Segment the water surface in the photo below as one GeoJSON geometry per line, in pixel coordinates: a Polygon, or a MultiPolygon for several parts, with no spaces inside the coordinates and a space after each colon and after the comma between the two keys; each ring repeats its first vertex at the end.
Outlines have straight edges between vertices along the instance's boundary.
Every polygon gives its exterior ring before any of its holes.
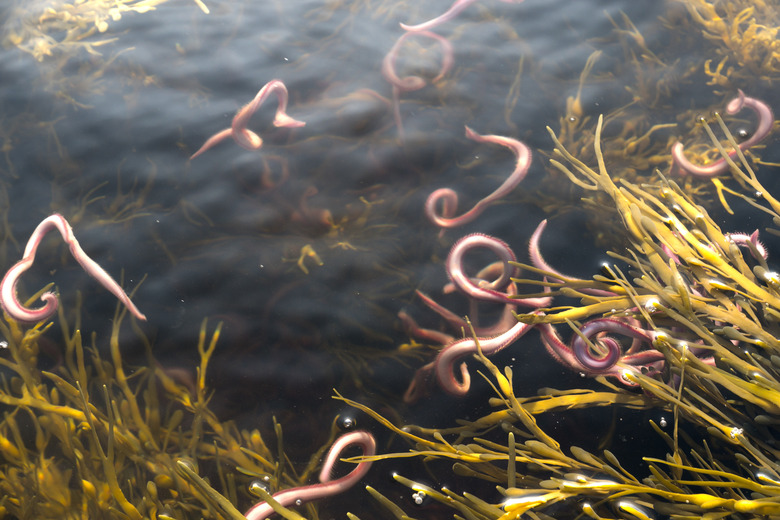
{"type": "MultiPolygon", "coordinates": [[[[489,389],[479,381],[473,397],[463,402],[440,394],[407,408],[400,399],[415,370],[430,359],[430,350],[411,357],[397,354],[397,346],[410,340],[395,315],[404,309],[427,327],[442,328],[442,322],[415,297],[415,288],[433,295],[461,314],[468,312],[464,299],[440,294],[447,277],[441,264],[454,240],[470,232],[493,234],[508,242],[524,261],[527,240],[541,218],[552,217],[543,245],[549,262],[576,276],[591,276],[605,258],[591,221],[544,183],[552,144],[544,127],[560,129],[568,98],[578,96],[591,127],[598,115],[637,102],[638,72],[627,49],[624,12],[650,47],[680,74],[705,55],[673,49],[666,20],[683,15],[675,2],[530,0],[520,3],[481,1],[435,31],[454,47],[454,68],[434,85],[442,53],[432,39],[410,38],[397,62],[399,75],[417,74],[430,82],[424,89],[401,94],[402,138],[393,115],[391,86],[381,75],[382,60],[404,31],[397,24],[422,22],[448,9],[449,0],[424,2],[209,1],[209,15],[190,2],[170,1],[145,14],[127,13],[86,42],[113,41],[90,48],[54,45],[41,61],[10,44],[0,53],[0,173],[5,191],[2,260],[7,266],[19,259],[27,237],[41,219],[56,211],[68,217],[84,249],[135,293],[134,300],[150,320],[142,326],[154,342],[155,354],[163,365],[191,369],[197,362],[196,339],[201,320],[224,321],[224,331],[209,374],[216,412],[242,426],[272,432],[272,415],[284,426],[291,453],[303,461],[323,440],[327,425],[342,408],[330,399],[333,387],[355,398],[394,407],[405,421],[448,424],[455,418],[479,414],[489,389]],[[506,135],[526,142],[535,155],[527,180],[503,203],[491,207],[473,223],[441,234],[423,215],[423,203],[432,190],[447,186],[461,193],[461,212],[492,191],[513,167],[514,158],[502,147],[476,144],[464,138],[464,124],[483,134],[506,135]],[[289,115],[307,123],[302,129],[276,129],[271,124],[275,99],[253,116],[251,127],[266,141],[260,150],[247,151],[229,139],[193,160],[188,159],[210,135],[230,126],[232,116],[274,77],[283,80],[290,93],[289,115]],[[603,51],[580,92],[580,76],[589,56],[603,51]]],[[[64,247],[48,238],[39,265],[23,279],[25,295],[54,280],[66,307],[75,305],[77,290],[84,293],[85,327],[106,338],[115,302],[69,260],[63,263],[64,247]]],[[[503,359],[514,367],[521,395],[543,386],[572,387],[589,383],[548,359],[533,334],[503,359]]],[[[673,121],[677,110],[714,104],[722,93],[690,79],[676,84],[666,76],[642,79],[648,84],[668,80],[675,93],[660,103],[639,99],[647,109],[660,108],[658,121],[673,121]]],[[[41,15],[39,4],[5,9],[4,34],[16,34],[41,15]]],[[[585,415],[555,428],[594,431],[594,446],[603,432],[585,415]]],[[[143,363],[143,347],[129,335],[122,347],[129,363],[143,363]]]]}

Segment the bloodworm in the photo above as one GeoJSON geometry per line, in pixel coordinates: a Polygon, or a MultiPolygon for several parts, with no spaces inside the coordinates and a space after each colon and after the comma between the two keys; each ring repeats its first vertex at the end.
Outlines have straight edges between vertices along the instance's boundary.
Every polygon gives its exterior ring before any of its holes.
{"type": "Polygon", "coordinates": [[[293,119],[286,112],[288,100],[288,90],[281,80],[275,79],[270,81],[260,89],[253,100],[237,111],[232,121],[231,128],[222,130],[211,137],[189,159],[193,159],[228,137],[232,137],[239,145],[248,150],[257,150],[262,146],[263,140],[259,135],[247,128],[250,119],[263,103],[272,93],[276,93],[278,101],[278,106],[273,123],[276,127],[284,127],[293,128],[305,126],[305,122],[293,119]]]}
{"type": "MultiPolygon", "coordinates": [[[[335,480],[331,480],[332,471],[341,454],[348,446],[355,445],[362,447],[364,457],[370,457],[376,454],[376,443],[374,437],[366,431],[354,431],[345,434],[338,438],[331,447],[327,455],[319,476],[321,483],[284,490],[273,495],[274,499],[285,507],[339,494],[352,487],[364,477],[373,463],[370,461],[360,462],[355,468],[346,475],[335,480]]],[[[273,508],[263,501],[250,508],[245,514],[246,520],[263,520],[274,513],[273,508]]]]}
{"type": "Polygon", "coordinates": [[[50,292],[44,293],[40,298],[45,302],[44,306],[37,309],[28,309],[17,299],[16,288],[20,276],[32,266],[38,246],[45,235],[53,229],[58,230],[64,240],[68,245],[72,255],[87,273],[94,277],[102,285],[119,299],[128,309],[131,313],[141,320],[146,320],[145,316],[138,310],[129,297],[113,278],[83,251],[74,235],[71,227],[65,218],[58,214],[53,214],[41,222],[36,228],[28,241],[22,259],[9,269],[0,283],[0,304],[7,314],[17,321],[27,323],[34,323],[46,320],[54,314],[58,306],[57,296],[50,292]]]}
{"type": "MultiPolygon", "coordinates": [[[[404,30],[414,32],[427,30],[453,19],[470,5],[477,0],[456,0],[452,6],[446,12],[439,16],[426,22],[412,26],[401,23],[400,25],[404,30]]],[[[507,3],[519,3],[523,0],[501,0],[507,3]]]]}
{"type": "Polygon", "coordinates": [[[598,318],[585,323],[580,329],[580,334],[575,334],[572,341],[571,350],[581,365],[588,371],[594,373],[601,373],[608,372],[622,357],[620,345],[613,339],[604,337],[598,338],[598,342],[604,345],[608,351],[602,357],[595,357],[590,351],[589,346],[582,336],[589,339],[601,332],[606,332],[620,334],[649,342],[653,341],[656,333],[629,325],[619,320],[608,318],[598,318]]]}
{"type": "Polygon", "coordinates": [[[452,44],[445,38],[437,34],[427,31],[421,31],[414,33],[405,33],[399,38],[385,57],[382,66],[382,76],[393,86],[392,93],[392,102],[395,121],[400,137],[404,138],[403,125],[400,114],[400,93],[413,91],[421,89],[426,86],[426,81],[420,76],[407,76],[400,78],[397,74],[395,69],[397,57],[401,46],[406,38],[413,34],[419,35],[435,40],[440,44],[442,53],[442,61],[439,74],[430,81],[436,83],[448,73],[454,61],[452,44]]]}
{"type": "Polygon", "coordinates": [[[514,170],[496,190],[476,203],[473,207],[461,216],[452,218],[457,207],[458,201],[458,195],[453,189],[445,188],[436,190],[429,195],[425,204],[425,214],[434,223],[443,228],[451,228],[460,226],[472,221],[482,213],[487,206],[505,196],[515,188],[525,178],[532,161],[531,150],[524,144],[516,139],[495,135],[479,135],[467,126],[465,128],[467,138],[480,143],[492,143],[501,145],[510,149],[516,155],[516,165],[514,170]],[[436,208],[440,200],[443,204],[441,216],[437,214],[436,208]]]}
{"type": "MultiPolygon", "coordinates": [[[[464,396],[470,388],[470,376],[465,363],[460,366],[462,382],[458,382],[454,374],[455,363],[463,357],[477,352],[477,342],[471,337],[455,341],[440,351],[434,362],[434,369],[439,383],[444,390],[455,396],[464,396]]],[[[484,355],[488,356],[496,353],[514,342],[531,329],[535,325],[517,322],[513,327],[501,334],[491,338],[478,338],[480,347],[484,355]]]]}
{"type": "MultiPolygon", "coordinates": [[[[431,374],[434,370],[435,362],[432,361],[417,370],[413,378],[403,396],[404,403],[413,404],[423,397],[429,394],[430,388],[431,374]]],[[[469,377],[467,370],[463,376],[464,380],[469,377]]],[[[461,368],[465,371],[465,363],[461,368]]]]}
{"type": "Polygon", "coordinates": [[[442,332],[431,329],[422,328],[417,323],[409,314],[403,310],[398,312],[398,316],[406,333],[421,340],[441,345],[445,345],[455,340],[453,336],[442,332]]]}
{"type": "MultiPolygon", "coordinates": [[[[471,298],[469,302],[470,306],[468,315],[470,316],[476,332],[479,336],[490,336],[504,332],[516,322],[513,312],[516,300],[511,299],[512,303],[504,303],[505,308],[499,319],[488,327],[479,326],[479,317],[478,300],[471,298]]],[[[426,294],[417,289],[416,293],[423,303],[445,320],[452,329],[461,330],[468,327],[466,320],[461,316],[456,314],[434,300],[426,294]]],[[[510,282],[506,287],[506,296],[510,298],[517,294],[516,284],[510,282]]],[[[452,292],[457,289],[454,283],[448,283],[444,289],[444,293],[452,292]]],[[[476,280],[470,280],[472,284],[476,282],[480,284],[485,283],[481,274],[485,271],[484,269],[477,275],[476,280]]],[[[448,344],[453,338],[448,341],[440,341],[439,344],[448,344]]],[[[504,270],[500,262],[495,262],[500,265],[499,269],[504,270]]]]}
{"type": "MultiPolygon", "coordinates": [[[[739,149],[743,151],[765,139],[771,133],[774,123],[774,116],[770,107],[762,101],[746,96],[742,90],[738,90],[738,96],[730,101],[726,108],[726,112],[731,115],[735,114],[741,111],[743,107],[747,107],[754,111],[758,118],[758,126],[751,137],[738,145],[739,149]]],[[[712,177],[727,172],[730,167],[724,157],[707,166],[699,166],[688,161],[684,154],[684,148],[682,142],[676,142],[672,148],[672,164],[671,171],[683,174],[689,174],[701,177],[712,177]]],[[[737,155],[736,150],[730,150],[727,155],[732,158],[737,155]]]]}
{"type": "Polygon", "coordinates": [[[737,245],[750,249],[752,255],[753,248],[764,260],[768,259],[768,252],[763,244],[758,239],[758,230],[756,230],[750,235],[743,233],[727,233],[725,236],[728,240],[737,245]],[[749,248],[751,244],[753,247],[749,248]]]}
{"type": "MultiPolygon", "coordinates": [[[[383,60],[382,69],[382,73],[385,79],[394,86],[403,92],[407,92],[421,89],[426,85],[426,81],[422,78],[418,76],[407,76],[403,78],[399,78],[395,70],[396,61],[401,46],[406,39],[412,35],[412,33],[404,33],[396,42],[383,60]]],[[[420,31],[413,34],[436,40],[440,44],[442,52],[442,61],[439,74],[430,81],[436,83],[448,73],[452,66],[454,61],[452,44],[445,38],[437,34],[427,31],[420,31]]]]}
{"type": "MultiPolygon", "coordinates": [[[[415,290],[416,294],[421,301],[429,308],[438,314],[442,318],[445,320],[451,329],[459,331],[467,326],[465,319],[437,302],[429,296],[421,291],[415,290]]],[[[451,341],[439,342],[439,344],[446,344],[450,342],[451,341]]]]}
{"type": "Polygon", "coordinates": [[[552,324],[538,324],[538,326],[544,346],[552,358],[568,368],[578,371],[583,368],[571,350],[560,338],[552,324]]]}
{"type": "MultiPolygon", "coordinates": [[[[553,326],[549,324],[538,324],[543,343],[551,357],[566,367],[575,371],[582,372],[592,376],[597,375],[616,377],[624,384],[628,386],[636,386],[636,384],[626,379],[623,374],[626,368],[643,371],[649,374],[654,374],[661,371],[656,365],[665,361],[662,353],[656,350],[646,350],[631,354],[621,356],[618,363],[607,369],[596,371],[589,369],[581,364],[572,350],[561,340],[553,326]]],[[[605,337],[600,340],[610,349],[619,350],[621,346],[612,338],[605,337]]]]}
{"type": "MultiPolygon", "coordinates": [[[[545,219],[540,222],[529,241],[529,256],[533,265],[538,268],[548,272],[551,276],[547,276],[554,281],[559,282],[571,281],[576,282],[584,280],[568,276],[561,273],[548,264],[542,256],[539,246],[539,241],[548,221],[545,219]]],[[[604,290],[587,288],[578,290],[583,293],[598,296],[615,296],[614,292],[604,290]]]]}
{"type": "MultiPolygon", "coordinates": [[[[474,329],[478,336],[492,336],[504,332],[517,321],[513,313],[515,309],[514,300],[512,304],[504,303],[504,310],[498,320],[488,327],[480,326],[478,322],[479,314],[478,301],[472,298],[469,302],[470,306],[469,313],[474,329]]],[[[467,321],[461,316],[456,314],[437,302],[422,291],[416,290],[417,295],[423,303],[445,320],[452,329],[459,331],[468,328],[467,321]]],[[[406,330],[411,334],[421,339],[429,341],[436,339],[434,343],[445,345],[452,342],[455,338],[443,333],[420,328],[407,314],[402,311],[398,315],[405,324],[413,323],[414,327],[406,330]],[[423,335],[418,334],[417,331],[425,331],[423,335]],[[448,339],[442,340],[443,337],[448,339]]],[[[490,282],[484,280],[488,277],[502,276],[504,269],[504,262],[498,261],[491,264],[479,272],[475,279],[471,279],[472,284],[476,283],[480,286],[487,284],[494,288],[500,288],[496,285],[501,279],[490,282]]],[[[510,281],[505,288],[507,298],[517,294],[516,284],[510,281]]],[[[447,294],[457,290],[455,284],[451,282],[444,286],[443,292],[447,294]]]]}
{"type": "MultiPolygon", "coordinates": [[[[471,299],[469,303],[469,313],[477,336],[493,336],[505,332],[517,321],[514,314],[515,304],[505,304],[500,317],[489,326],[482,325],[479,321],[479,301],[471,299]]],[[[486,280],[502,276],[505,268],[503,261],[496,261],[481,269],[471,281],[479,286],[489,286],[496,290],[501,290],[510,298],[518,294],[516,283],[510,281],[504,288],[495,284],[501,279],[490,282],[486,280]]],[[[450,282],[444,286],[443,293],[447,294],[458,290],[454,283],[450,282]]],[[[458,326],[457,331],[468,328],[465,319],[461,318],[462,324],[458,326]]]]}
{"type": "Polygon", "coordinates": [[[507,294],[493,289],[497,287],[506,286],[507,280],[516,274],[516,268],[510,265],[509,261],[515,261],[515,255],[506,243],[496,238],[482,234],[470,234],[457,241],[452,247],[445,264],[446,271],[457,288],[468,296],[477,300],[528,306],[535,309],[549,305],[551,297],[531,298],[510,298],[507,294]],[[504,271],[498,279],[490,283],[475,285],[463,271],[463,256],[469,250],[480,247],[488,249],[497,255],[504,264],[504,271]]]}

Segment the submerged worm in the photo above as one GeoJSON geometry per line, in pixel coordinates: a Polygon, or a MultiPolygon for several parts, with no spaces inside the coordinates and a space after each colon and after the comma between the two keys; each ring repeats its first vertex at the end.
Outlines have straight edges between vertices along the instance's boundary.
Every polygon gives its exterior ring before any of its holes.
{"type": "Polygon", "coordinates": [[[465,294],[477,300],[528,306],[535,309],[549,305],[551,297],[531,298],[510,298],[508,294],[495,289],[495,287],[502,287],[507,285],[510,278],[516,275],[517,268],[508,263],[516,260],[515,255],[506,243],[497,238],[482,234],[475,234],[466,235],[453,245],[445,264],[448,275],[457,288],[465,294]],[[476,248],[485,248],[496,254],[504,265],[504,269],[500,277],[494,282],[477,285],[463,272],[463,258],[466,252],[476,248]]]}
{"type": "Polygon", "coordinates": [[[382,64],[382,76],[392,85],[397,88],[402,92],[408,92],[418,90],[422,88],[426,85],[426,81],[422,77],[416,76],[407,76],[400,78],[397,74],[395,68],[398,55],[403,42],[409,37],[413,35],[422,36],[436,41],[440,45],[442,54],[442,59],[439,72],[431,81],[435,83],[442,79],[450,70],[454,62],[454,53],[452,45],[447,39],[437,34],[427,31],[421,31],[414,33],[405,33],[399,38],[385,57],[382,64]]]}
{"type": "MultiPolygon", "coordinates": [[[[581,364],[570,347],[561,340],[553,326],[549,324],[537,324],[542,338],[542,342],[553,359],[570,369],[589,376],[608,376],[617,378],[622,383],[627,386],[637,386],[625,377],[625,370],[639,371],[648,374],[656,374],[661,371],[664,363],[664,355],[659,351],[652,349],[640,351],[632,354],[623,354],[617,363],[609,368],[596,370],[589,369],[581,364]]],[[[620,350],[620,345],[612,338],[603,338],[605,345],[608,349],[620,350]]]]}
{"type": "MultiPolygon", "coordinates": [[[[339,494],[352,487],[364,477],[372,464],[371,460],[358,463],[356,467],[346,475],[335,480],[331,480],[333,469],[341,454],[349,446],[356,445],[362,448],[364,457],[370,457],[376,454],[376,443],[374,437],[366,431],[354,431],[345,434],[338,438],[331,447],[327,455],[319,477],[321,483],[284,490],[273,495],[274,499],[284,507],[293,505],[339,494]]],[[[250,508],[245,514],[246,520],[263,520],[274,513],[273,508],[264,501],[262,501],[250,508]]]]}
{"type": "MultiPolygon", "coordinates": [[[[770,107],[762,101],[746,96],[743,91],[739,89],[738,96],[730,101],[726,108],[726,112],[731,115],[735,114],[741,111],[743,107],[747,107],[754,111],[758,118],[758,126],[751,137],[738,145],[739,149],[743,151],[765,139],[771,133],[774,123],[774,116],[770,107]]],[[[692,163],[684,156],[684,148],[682,142],[676,142],[672,148],[672,173],[689,174],[700,177],[712,177],[727,172],[730,167],[724,157],[706,166],[700,166],[692,163]]],[[[730,150],[727,155],[733,159],[737,154],[737,150],[730,150]]]]}
{"type": "Polygon", "coordinates": [[[584,338],[591,338],[602,332],[615,333],[650,342],[654,339],[655,333],[628,324],[622,321],[610,318],[598,318],[585,323],[580,329],[580,334],[575,334],[572,341],[571,350],[581,365],[590,372],[601,373],[609,371],[621,358],[622,354],[620,344],[614,339],[607,337],[599,337],[597,341],[607,348],[607,353],[600,357],[594,356],[584,338]]]}
{"type": "Polygon", "coordinates": [[[458,204],[458,194],[450,188],[443,188],[436,190],[429,195],[425,204],[425,214],[434,223],[443,228],[451,228],[460,226],[472,221],[482,213],[486,207],[510,193],[525,177],[530,167],[532,160],[531,150],[523,143],[513,138],[495,135],[480,135],[466,125],[466,137],[480,143],[492,143],[501,145],[510,149],[516,157],[516,163],[515,168],[497,189],[479,201],[468,211],[457,217],[453,217],[458,204]],[[442,206],[442,213],[437,215],[437,206],[441,200],[442,206]]]}
{"type": "Polygon", "coordinates": [[[84,252],[74,235],[71,227],[65,218],[58,214],[53,214],[41,222],[36,228],[28,241],[22,259],[9,269],[0,283],[0,304],[8,315],[19,322],[32,323],[43,321],[49,318],[55,313],[58,306],[57,296],[50,292],[44,293],[40,298],[45,302],[44,306],[36,309],[28,309],[17,299],[16,287],[20,276],[32,266],[38,246],[43,238],[49,231],[56,229],[68,246],[72,255],[87,273],[94,277],[102,285],[118,298],[134,316],[141,320],[147,319],[137,308],[117,282],[101,267],[84,252]]]}
{"type": "Polygon", "coordinates": [[[405,32],[396,42],[383,60],[381,71],[383,76],[392,86],[392,103],[395,122],[399,133],[399,137],[404,138],[404,132],[403,123],[400,112],[400,93],[409,92],[424,88],[427,83],[422,77],[413,75],[400,78],[396,71],[396,61],[402,45],[405,40],[412,35],[421,36],[434,40],[439,43],[442,55],[439,72],[430,82],[435,83],[442,79],[450,70],[454,62],[454,53],[452,45],[447,39],[437,34],[427,31],[405,32]]]}
{"type": "MultiPolygon", "coordinates": [[[[547,220],[545,219],[540,222],[529,241],[529,255],[532,265],[549,273],[548,278],[556,282],[578,282],[584,280],[566,275],[558,271],[548,264],[543,257],[539,246],[539,242],[542,234],[547,224],[547,220]]],[[[598,289],[585,288],[577,290],[583,293],[598,296],[615,296],[614,292],[598,289]]]]}
{"type": "MultiPolygon", "coordinates": [[[[460,369],[462,381],[457,381],[454,372],[455,364],[464,357],[471,354],[477,353],[477,342],[474,338],[468,337],[455,341],[439,352],[434,362],[434,369],[439,383],[444,390],[455,396],[464,396],[470,388],[470,376],[465,363],[461,363],[460,369]]],[[[480,348],[484,355],[488,356],[496,353],[513,343],[531,329],[535,325],[518,322],[511,328],[498,336],[487,338],[477,338],[480,348]]]]}
{"type": "Polygon", "coordinates": [[[230,128],[224,129],[210,137],[189,159],[193,159],[223,140],[231,137],[242,147],[249,150],[256,150],[262,147],[263,141],[259,135],[247,128],[250,119],[272,93],[276,93],[278,101],[278,106],[273,123],[276,127],[285,127],[292,128],[305,126],[305,122],[293,119],[286,112],[288,100],[288,90],[281,80],[275,79],[270,81],[260,89],[253,100],[238,110],[232,121],[230,128]]]}
{"type": "MultiPolygon", "coordinates": [[[[456,0],[450,8],[446,12],[441,15],[426,22],[415,25],[408,25],[401,23],[400,25],[404,30],[413,32],[431,29],[454,18],[469,6],[477,0],[456,0]]],[[[519,3],[524,0],[501,0],[507,3],[519,3]]]]}

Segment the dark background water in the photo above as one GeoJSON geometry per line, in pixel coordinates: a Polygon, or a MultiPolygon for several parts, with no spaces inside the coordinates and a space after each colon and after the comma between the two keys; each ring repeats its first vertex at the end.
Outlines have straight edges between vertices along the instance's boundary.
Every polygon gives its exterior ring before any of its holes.
{"type": "MultiPolygon", "coordinates": [[[[399,401],[415,370],[430,359],[430,350],[416,356],[398,354],[397,347],[408,340],[395,315],[404,308],[426,326],[440,327],[438,319],[415,298],[415,288],[439,297],[446,277],[441,263],[453,241],[475,230],[505,239],[524,261],[526,242],[541,218],[554,215],[542,244],[549,262],[572,275],[590,277],[605,258],[589,222],[573,208],[542,209],[528,194],[543,183],[552,146],[544,126],[559,130],[568,97],[577,95],[580,74],[591,52],[604,51],[581,95],[585,115],[594,118],[631,102],[637,74],[612,23],[626,13],[650,47],[680,71],[700,64],[710,51],[678,53],[669,46],[668,20],[685,15],[678,2],[531,0],[516,4],[487,0],[472,5],[455,21],[435,29],[455,47],[455,67],[441,82],[400,96],[406,138],[400,139],[388,104],[360,89],[370,89],[389,100],[392,90],[381,74],[382,59],[402,33],[398,22],[419,23],[448,9],[450,1],[426,2],[210,1],[208,16],[188,1],[171,1],[146,14],[127,13],[89,41],[116,38],[91,54],[82,48],[56,47],[40,62],[9,44],[0,54],[0,171],[7,198],[0,205],[5,220],[2,260],[7,266],[18,260],[27,237],[41,219],[56,211],[68,217],[84,249],[131,290],[139,286],[133,299],[150,320],[143,326],[162,365],[192,370],[197,362],[196,340],[201,321],[224,322],[223,334],[208,374],[216,413],[245,427],[272,432],[272,415],[283,425],[293,457],[303,461],[324,440],[328,424],[344,407],[331,400],[332,389],[401,415],[405,421],[444,426],[458,418],[482,416],[488,388],[478,380],[472,398],[460,401],[439,394],[408,408],[399,401]],[[483,134],[507,135],[527,142],[536,155],[528,178],[506,202],[491,207],[473,223],[443,235],[423,216],[423,204],[430,191],[447,185],[461,193],[461,213],[500,184],[515,162],[508,150],[465,140],[464,124],[483,134]],[[194,160],[188,159],[210,135],[229,126],[234,113],[273,77],[284,81],[290,93],[289,115],[307,123],[301,129],[275,129],[269,124],[277,103],[273,99],[253,117],[251,127],[266,140],[262,150],[248,152],[229,139],[194,160]],[[322,265],[305,258],[306,274],[297,264],[303,246],[316,250],[322,265]],[[332,224],[323,221],[323,209],[332,214],[332,224]]],[[[84,293],[84,329],[97,331],[98,347],[105,347],[116,302],[67,259],[59,242],[48,238],[35,268],[23,278],[25,295],[54,280],[66,308],[74,306],[76,290],[84,293]]],[[[518,395],[532,395],[541,387],[568,388],[591,384],[548,359],[534,333],[499,358],[514,368],[518,395]]],[[[553,434],[595,447],[611,432],[612,411],[542,418],[553,434]]],[[[401,75],[415,73],[429,79],[438,73],[439,50],[431,41],[411,38],[397,64],[401,75]]],[[[703,81],[676,84],[663,108],[670,113],[695,107],[705,110],[723,98],[703,81]]],[[[4,38],[36,22],[44,2],[4,7],[4,38]]],[[[143,363],[143,346],[128,333],[121,345],[129,363],[143,363]]],[[[629,446],[637,428],[618,426],[616,437],[629,446]]],[[[462,298],[443,298],[459,314],[467,311],[462,298]]]]}

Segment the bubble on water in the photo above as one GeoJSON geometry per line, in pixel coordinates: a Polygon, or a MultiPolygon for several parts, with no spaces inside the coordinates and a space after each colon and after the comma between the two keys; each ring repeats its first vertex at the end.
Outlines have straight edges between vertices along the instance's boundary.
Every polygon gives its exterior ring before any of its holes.
{"type": "Polygon", "coordinates": [[[256,479],[252,480],[249,484],[249,489],[253,494],[257,494],[256,490],[261,489],[266,492],[270,493],[270,487],[268,484],[269,480],[266,476],[261,479],[256,479]]]}
{"type": "Polygon", "coordinates": [[[346,431],[353,430],[357,425],[357,419],[351,411],[347,413],[340,413],[337,420],[337,423],[340,429],[346,431]]]}

